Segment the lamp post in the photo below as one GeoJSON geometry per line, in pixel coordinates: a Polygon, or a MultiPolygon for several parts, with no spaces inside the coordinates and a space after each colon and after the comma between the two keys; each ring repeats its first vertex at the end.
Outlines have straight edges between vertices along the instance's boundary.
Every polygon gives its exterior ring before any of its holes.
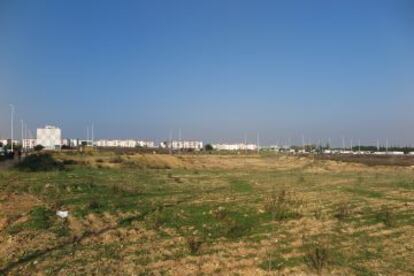
{"type": "Polygon", "coordinates": [[[21,122],[20,120],[21,124],[21,150],[24,151],[24,122],[21,118],[21,122]]]}
{"type": "Polygon", "coordinates": [[[14,127],[13,122],[14,112],[15,110],[14,105],[11,104],[9,105],[11,109],[11,150],[13,153],[13,147],[14,131],[14,127]]]}

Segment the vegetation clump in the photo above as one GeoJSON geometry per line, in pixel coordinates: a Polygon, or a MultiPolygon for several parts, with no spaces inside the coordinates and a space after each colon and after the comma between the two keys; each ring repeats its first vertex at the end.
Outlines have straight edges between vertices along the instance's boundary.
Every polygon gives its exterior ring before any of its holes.
{"type": "Polygon", "coordinates": [[[346,202],[343,202],[338,206],[336,214],[333,216],[339,220],[344,220],[350,216],[351,214],[351,209],[350,204],[346,202]]]}
{"type": "Polygon", "coordinates": [[[314,242],[312,243],[307,245],[307,249],[305,253],[304,259],[306,264],[311,268],[315,270],[318,274],[321,274],[323,269],[327,267],[329,263],[330,259],[330,253],[329,249],[326,244],[325,244],[321,242],[314,242]]]}
{"type": "Polygon", "coordinates": [[[196,255],[198,254],[203,243],[204,242],[200,239],[196,237],[191,236],[187,238],[186,239],[186,243],[191,255],[196,255]]]}
{"type": "Polygon", "coordinates": [[[396,222],[395,216],[391,210],[387,207],[383,205],[380,211],[377,215],[377,219],[380,221],[384,223],[384,225],[388,227],[392,227],[396,226],[397,223],[396,222]]]}
{"type": "Polygon", "coordinates": [[[286,190],[282,190],[278,193],[274,192],[272,193],[265,199],[264,208],[266,212],[272,215],[272,220],[283,220],[291,218],[296,218],[300,217],[299,211],[298,213],[297,208],[300,202],[294,199],[292,195],[290,195],[286,190]]]}
{"type": "Polygon", "coordinates": [[[46,153],[44,154],[33,154],[28,156],[16,165],[16,168],[22,171],[40,172],[41,171],[51,171],[62,170],[65,168],[63,162],[54,159],[51,154],[46,153]]]}

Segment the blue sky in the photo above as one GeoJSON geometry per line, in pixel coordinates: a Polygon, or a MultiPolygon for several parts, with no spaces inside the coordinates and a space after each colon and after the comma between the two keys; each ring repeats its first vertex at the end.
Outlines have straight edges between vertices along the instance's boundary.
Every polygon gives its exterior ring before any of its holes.
{"type": "Polygon", "coordinates": [[[171,130],[176,137],[180,128],[184,138],[223,142],[239,142],[245,135],[253,142],[258,131],[263,143],[301,142],[302,133],[307,141],[325,141],[330,137],[332,142],[341,143],[343,137],[369,143],[388,138],[392,144],[414,144],[414,2],[409,0],[321,1],[245,1],[239,0],[177,1],[84,1],[34,1],[0,0],[0,137],[9,136],[9,103],[16,105],[16,120],[24,119],[32,130],[45,124],[59,125],[66,137],[86,137],[86,125],[94,123],[97,138],[132,137],[160,140],[167,138],[171,130]]]}

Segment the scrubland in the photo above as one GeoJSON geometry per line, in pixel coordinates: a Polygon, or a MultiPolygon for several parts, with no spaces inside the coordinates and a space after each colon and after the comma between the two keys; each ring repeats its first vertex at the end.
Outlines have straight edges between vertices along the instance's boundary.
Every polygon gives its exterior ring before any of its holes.
{"type": "Polygon", "coordinates": [[[35,274],[40,275],[200,275],[204,274],[241,275],[414,275],[414,168],[407,166],[370,166],[353,162],[342,162],[273,154],[152,154],[100,152],[62,152],[52,154],[43,165],[44,155],[33,161],[36,165],[24,164],[19,167],[0,170],[0,274],[21,275],[35,274]],[[57,210],[69,211],[69,216],[63,219],[55,215],[57,210]]]}

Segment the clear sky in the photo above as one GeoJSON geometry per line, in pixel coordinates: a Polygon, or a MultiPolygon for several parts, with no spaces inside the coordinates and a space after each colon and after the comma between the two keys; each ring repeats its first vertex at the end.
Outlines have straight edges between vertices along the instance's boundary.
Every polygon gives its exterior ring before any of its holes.
{"type": "Polygon", "coordinates": [[[16,105],[16,120],[24,119],[32,130],[47,123],[61,127],[66,137],[86,137],[86,125],[94,122],[96,138],[145,138],[159,140],[167,138],[171,130],[176,138],[180,127],[184,138],[216,142],[239,142],[245,135],[253,142],[258,131],[263,143],[301,142],[302,133],[307,141],[330,140],[339,144],[342,138],[369,143],[388,138],[391,144],[414,144],[414,0],[307,1],[221,0],[197,0],[99,1],[95,0],[45,1],[0,0],[0,137],[9,136],[9,103],[16,105]]]}

